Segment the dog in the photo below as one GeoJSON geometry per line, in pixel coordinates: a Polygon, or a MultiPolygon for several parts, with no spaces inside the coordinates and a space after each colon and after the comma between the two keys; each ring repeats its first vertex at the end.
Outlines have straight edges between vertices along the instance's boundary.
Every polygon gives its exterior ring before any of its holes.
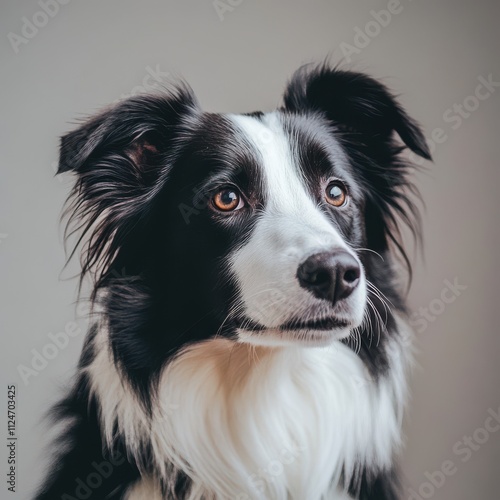
{"type": "Polygon", "coordinates": [[[412,355],[401,276],[408,261],[401,239],[401,225],[406,225],[419,237],[419,218],[407,149],[425,159],[432,158],[422,132],[384,85],[369,76],[325,64],[301,67],[287,84],[281,107],[271,112],[219,114],[202,111],[190,87],[184,81],[155,94],[130,97],[101,112],[61,138],[59,172],[73,172],[76,181],[68,202],[68,227],[79,234],[83,277],[92,277],[94,319],[88,332],[72,389],[55,410],[56,419],[65,426],[51,470],[35,497],[39,500],[86,498],[141,500],[279,499],[310,500],[334,499],[383,500],[400,498],[400,486],[395,458],[401,445],[401,427],[412,355]]]}

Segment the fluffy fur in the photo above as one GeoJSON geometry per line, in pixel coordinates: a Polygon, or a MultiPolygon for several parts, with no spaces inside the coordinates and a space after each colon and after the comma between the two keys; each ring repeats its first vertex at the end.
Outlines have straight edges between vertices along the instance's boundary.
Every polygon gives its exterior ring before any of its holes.
{"type": "Polygon", "coordinates": [[[299,69],[287,86],[282,107],[270,113],[218,114],[202,112],[191,90],[183,84],[166,93],[129,98],[95,117],[62,138],[59,172],[73,171],[77,179],[68,210],[70,231],[77,231],[82,247],[82,278],[89,273],[94,281],[93,303],[99,314],[86,339],[74,387],[56,410],[56,416],[68,424],[51,472],[36,497],[40,500],[81,498],[88,489],[94,498],[139,500],[292,499],[322,500],[331,499],[387,500],[399,497],[394,457],[401,443],[401,422],[407,390],[406,379],[411,357],[411,337],[404,325],[405,308],[394,266],[396,253],[407,261],[399,236],[400,221],[418,233],[418,217],[410,196],[416,192],[407,176],[411,167],[400,157],[405,145],[424,158],[431,158],[420,130],[383,85],[365,75],[324,67],[299,69]],[[305,262],[325,254],[339,267],[338,255],[346,256],[358,274],[349,278],[349,292],[330,300],[298,275],[305,262]],[[224,213],[214,203],[216,194],[229,189],[239,206],[224,213]],[[324,201],[332,182],[342,186],[347,199],[340,207],[324,201]],[[96,464],[113,463],[112,472],[96,481],[96,464]]]}

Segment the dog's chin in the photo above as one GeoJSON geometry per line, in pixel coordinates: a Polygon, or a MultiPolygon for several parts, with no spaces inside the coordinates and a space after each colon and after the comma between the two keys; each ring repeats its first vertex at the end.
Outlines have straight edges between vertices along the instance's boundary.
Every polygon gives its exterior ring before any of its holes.
{"type": "Polygon", "coordinates": [[[276,328],[265,328],[258,330],[249,330],[241,328],[237,329],[237,337],[240,342],[258,346],[315,346],[319,347],[323,346],[327,346],[337,341],[347,338],[351,332],[357,325],[346,322],[342,322],[337,325],[330,325],[309,327],[305,324],[287,328],[286,325],[276,328]]]}

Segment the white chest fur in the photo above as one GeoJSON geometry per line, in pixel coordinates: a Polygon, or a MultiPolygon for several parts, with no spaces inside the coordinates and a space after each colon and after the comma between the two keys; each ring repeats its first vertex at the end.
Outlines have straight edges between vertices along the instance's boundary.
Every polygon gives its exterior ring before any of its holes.
{"type": "MultiPolygon", "coordinates": [[[[339,498],[329,485],[336,484],[342,470],[348,478],[361,463],[377,468],[390,465],[395,446],[399,444],[402,413],[406,390],[405,381],[406,360],[401,347],[395,343],[390,346],[391,372],[376,383],[372,382],[361,360],[341,342],[325,348],[314,347],[257,348],[220,339],[206,341],[189,347],[167,366],[161,377],[158,402],[151,418],[145,415],[110,359],[105,330],[95,340],[103,345],[97,347],[98,355],[88,369],[93,389],[102,407],[102,423],[108,443],[113,441],[113,426],[116,421],[131,453],[137,453],[146,442],[152,446],[158,474],[166,478],[175,476],[175,468],[189,471],[194,481],[190,499],[308,499],[339,498]]],[[[137,486],[129,499],[140,498],[141,486],[137,486]]]]}

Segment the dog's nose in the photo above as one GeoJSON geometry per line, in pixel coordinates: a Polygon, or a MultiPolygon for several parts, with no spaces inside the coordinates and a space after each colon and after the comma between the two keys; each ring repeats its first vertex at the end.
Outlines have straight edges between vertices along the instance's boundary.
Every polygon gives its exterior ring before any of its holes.
{"type": "Polygon", "coordinates": [[[297,277],[301,286],[311,292],[318,298],[327,300],[334,303],[349,296],[355,289],[359,282],[361,271],[358,261],[348,252],[344,250],[337,250],[332,252],[324,252],[315,254],[306,259],[299,267],[297,273],[297,277]]]}

